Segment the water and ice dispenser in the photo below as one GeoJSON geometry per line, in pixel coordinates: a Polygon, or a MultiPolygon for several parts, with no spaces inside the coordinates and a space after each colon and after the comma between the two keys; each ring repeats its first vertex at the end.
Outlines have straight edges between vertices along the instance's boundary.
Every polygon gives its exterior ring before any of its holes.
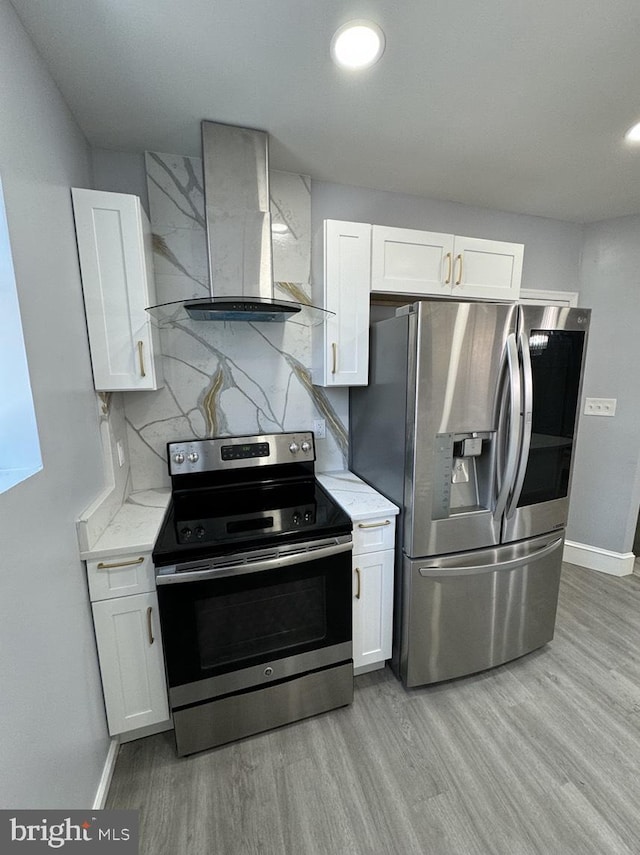
{"type": "Polygon", "coordinates": [[[451,515],[490,509],[491,493],[491,461],[494,432],[470,432],[461,434],[447,433],[437,435],[435,445],[435,463],[432,519],[448,519],[451,515]]]}

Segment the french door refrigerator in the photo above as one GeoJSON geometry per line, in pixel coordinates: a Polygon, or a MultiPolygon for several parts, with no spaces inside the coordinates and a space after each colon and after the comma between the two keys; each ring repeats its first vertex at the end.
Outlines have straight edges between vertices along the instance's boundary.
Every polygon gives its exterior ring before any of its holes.
{"type": "Polygon", "coordinates": [[[369,386],[350,389],[350,469],[401,507],[396,554],[393,668],[408,687],[464,676],[508,661],[546,644],[553,636],[589,315],[589,310],[560,307],[437,301],[433,300],[402,307],[394,317],[372,325],[369,386]]]}

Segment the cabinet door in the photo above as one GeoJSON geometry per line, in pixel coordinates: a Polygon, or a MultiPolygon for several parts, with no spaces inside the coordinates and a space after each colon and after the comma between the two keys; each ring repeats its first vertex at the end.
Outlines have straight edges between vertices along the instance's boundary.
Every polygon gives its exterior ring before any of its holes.
{"type": "Polygon", "coordinates": [[[386,550],[358,555],[353,557],[353,581],[354,585],[353,616],[353,648],[354,674],[383,666],[385,661],[391,657],[393,596],[394,550],[386,550]]]}
{"type": "Polygon", "coordinates": [[[72,193],[80,264],[95,388],[99,390],[114,391],[158,389],[162,384],[159,369],[157,332],[145,307],[155,304],[155,289],[150,249],[151,233],[149,222],[137,196],[73,188],[72,193]]]}
{"type": "Polygon", "coordinates": [[[518,299],[522,275],[524,245],[511,243],[455,236],[452,297],[465,297],[514,301],[518,299]]]}
{"type": "Polygon", "coordinates": [[[347,386],[366,385],[368,380],[369,292],[371,267],[370,256],[370,243],[371,225],[328,220],[324,224],[324,308],[334,313],[317,330],[318,340],[315,344],[313,380],[314,384],[322,386],[347,386]]]}
{"type": "Polygon", "coordinates": [[[113,735],[167,720],[169,716],[162,645],[158,615],[157,596],[154,592],[96,602],[92,605],[109,732],[113,735]]]}
{"type": "Polygon", "coordinates": [[[453,266],[453,235],[434,233],[418,230],[373,226],[372,231],[372,268],[371,291],[376,292],[445,296],[451,293],[453,266]]]}

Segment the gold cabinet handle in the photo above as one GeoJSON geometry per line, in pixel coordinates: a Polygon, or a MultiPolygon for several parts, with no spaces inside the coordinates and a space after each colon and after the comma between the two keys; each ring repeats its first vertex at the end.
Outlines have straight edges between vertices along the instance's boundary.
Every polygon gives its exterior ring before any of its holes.
{"type": "Polygon", "coordinates": [[[154,643],[154,638],[152,628],[152,613],[153,609],[150,605],[147,609],[147,623],[149,642],[150,646],[154,643]]]}
{"type": "Polygon", "coordinates": [[[112,569],[136,565],[142,564],[144,561],[144,557],[136,558],[138,559],[123,562],[113,563],[107,563],[99,562],[97,565],[97,569],[101,570],[104,569],[112,569]]]}
{"type": "Polygon", "coordinates": [[[371,523],[367,524],[368,523],[358,523],[358,528],[365,529],[374,528],[387,526],[391,524],[390,520],[386,520],[382,522],[371,523]]]}
{"type": "Polygon", "coordinates": [[[360,569],[356,566],[355,570],[357,581],[357,588],[356,595],[355,595],[357,599],[360,599],[361,593],[361,578],[360,569]]]}
{"type": "Polygon", "coordinates": [[[334,341],[331,345],[332,351],[332,367],[331,372],[334,376],[337,371],[337,345],[334,341]]]}
{"type": "Polygon", "coordinates": [[[138,354],[140,373],[141,377],[146,377],[143,348],[144,348],[144,342],[140,340],[137,343],[138,354]]]}
{"type": "Polygon", "coordinates": [[[448,265],[447,268],[447,273],[444,284],[450,284],[452,276],[452,252],[447,252],[445,256],[448,265]]]}
{"type": "Polygon", "coordinates": [[[459,270],[458,275],[455,282],[455,285],[458,286],[461,284],[463,275],[463,257],[462,252],[456,256],[456,263],[459,262],[459,270]]]}

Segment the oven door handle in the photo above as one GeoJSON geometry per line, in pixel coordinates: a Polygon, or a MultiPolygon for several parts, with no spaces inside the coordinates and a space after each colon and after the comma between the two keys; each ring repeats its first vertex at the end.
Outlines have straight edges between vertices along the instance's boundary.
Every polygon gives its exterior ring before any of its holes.
{"type": "Polygon", "coordinates": [[[178,571],[173,567],[163,568],[164,572],[156,574],[156,585],[162,585],[187,583],[258,572],[290,566],[331,556],[352,550],[353,543],[351,541],[322,547],[306,549],[268,559],[197,570],[178,571]]]}

